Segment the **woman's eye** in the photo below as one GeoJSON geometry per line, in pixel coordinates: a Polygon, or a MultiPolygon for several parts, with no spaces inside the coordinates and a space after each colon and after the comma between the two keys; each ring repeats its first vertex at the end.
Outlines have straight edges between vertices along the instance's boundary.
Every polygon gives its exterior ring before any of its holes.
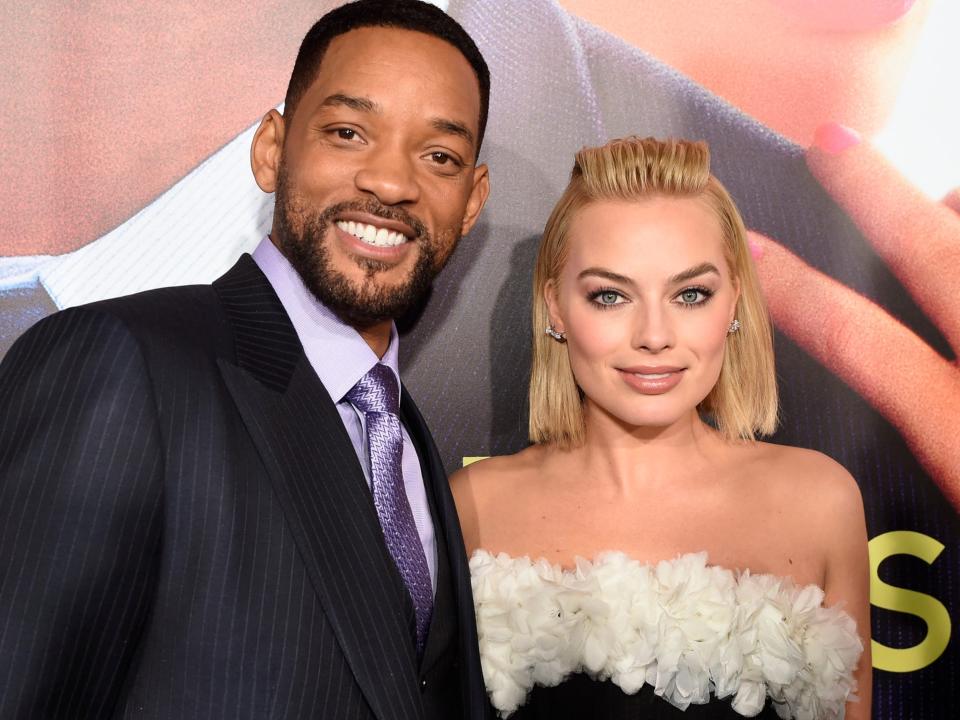
{"type": "Polygon", "coordinates": [[[590,299],[595,303],[602,306],[610,306],[620,304],[626,301],[622,294],[617,291],[611,290],[600,290],[590,294],[590,299]]]}
{"type": "Polygon", "coordinates": [[[677,297],[682,305],[697,305],[706,302],[709,298],[711,293],[705,289],[699,288],[689,288],[680,292],[677,297]]]}

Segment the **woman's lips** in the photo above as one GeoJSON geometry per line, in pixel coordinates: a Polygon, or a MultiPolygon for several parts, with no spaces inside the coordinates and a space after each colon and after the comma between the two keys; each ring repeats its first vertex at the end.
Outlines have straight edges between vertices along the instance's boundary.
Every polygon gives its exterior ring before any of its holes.
{"type": "Polygon", "coordinates": [[[870,30],[884,26],[902,18],[915,4],[915,0],[771,0],[775,4],[807,25],[816,29],[843,32],[854,32],[870,30]]]}
{"type": "Polygon", "coordinates": [[[668,366],[655,366],[653,367],[641,367],[619,368],[618,371],[626,384],[633,389],[645,395],[658,395],[666,393],[673,388],[683,379],[684,368],[668,366]]]}

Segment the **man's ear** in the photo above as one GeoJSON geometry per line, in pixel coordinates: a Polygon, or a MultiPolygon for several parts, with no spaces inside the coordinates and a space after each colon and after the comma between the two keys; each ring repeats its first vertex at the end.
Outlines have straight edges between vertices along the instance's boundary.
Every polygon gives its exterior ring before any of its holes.
{"type": "Polygon", "coordinates": [[[489,176],[487,164],[482,164],[474,167],[473,183],[463,219],[461,230],[461,235],[466,235],[474,225],[489,195],[489,176]]]}
{"type": "Polygon", "coordinates": [[[251,148],[251,166],[256,181],[261,190],[267,193],[273,193],[276,188],[285,131],[284,118],[276,109],[271,109],[263,118],[254,136],[251,148]]]}

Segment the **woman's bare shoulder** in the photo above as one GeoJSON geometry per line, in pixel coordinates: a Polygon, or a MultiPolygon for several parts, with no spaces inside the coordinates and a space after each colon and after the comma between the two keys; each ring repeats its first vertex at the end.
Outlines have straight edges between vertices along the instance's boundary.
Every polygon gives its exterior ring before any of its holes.
{"type": "Polygon", "coordinates": [[[450,479],[452,492],[459,516],[467,551],[471,553],[479,544],[482,533],[489,531],[491,522],[495,525],[504,508],[510,507],[537,476],[543,456],[543,449],[538,446],[532,446],[515,454],[492,457],[477,461],[455,472],[450,479]]]}
{"type": "Polygon", "coordinates": [[[862,500],[858,484],[848,471],[839,463],[825,454],[814,450],[757,441],[748,451],[745,466],[755,481],[767,484],[781,495],[795,498],[819,514],[862,515],[862,500]]]}
{"type": "Polygon", "coordinates": [[[542,461],[543,451],[539,446],[531,446],[515,454],[489,457],[476,461],[455,472],[450,479],[451,485],[455,498],[468,495],[477,498],[495,495],[535,474],[542,461]]]}
{"type": "Polygon", "coordinates": [[[853,482],[849,472],[839,463],[825,454],[815,450],[786,445],[758,441],[750,444],[745,448],[746,459],[751,465],[772,477],[782,477],[792,481],[804,479],[813,482],[836,483],[853,482]]]}

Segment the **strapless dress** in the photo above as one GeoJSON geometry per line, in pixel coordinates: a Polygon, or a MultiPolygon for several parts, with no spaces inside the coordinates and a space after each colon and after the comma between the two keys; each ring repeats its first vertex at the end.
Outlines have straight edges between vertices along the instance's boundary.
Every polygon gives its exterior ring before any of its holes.
{"type": "Polygon", "coordinates": [[[687,718],[764,717],[803,720],[842,718],[846,701],[855,699],[854,671],[863,648],[854,620],[840,608],[823,606],[824,591],[814,585],[799,587],[788,578],[709,566],[706,553],[689,554],[653,565],[642,564],[619,552],[604,552],[593,561],[579,559],[569,571],[555,564],[477,550],[470,561],[482,666],[490,703],[502,718],[687,718]]]}

